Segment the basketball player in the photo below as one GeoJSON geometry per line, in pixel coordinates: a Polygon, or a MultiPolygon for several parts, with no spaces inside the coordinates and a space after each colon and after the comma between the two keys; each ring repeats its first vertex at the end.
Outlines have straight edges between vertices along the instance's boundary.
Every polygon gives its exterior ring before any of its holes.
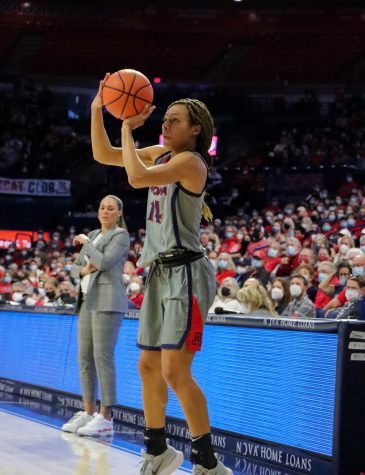
{"type": "Polygon", "coordinates": [[[129,182],[135,188],[149,187],[147,210],[146,238],[139,265],[150,267],[140,318],[138,345],[141,349],[139,371],[142,381],[142,394],[146,424],[145,437],[146,451],[142,451],[144,462],[141,469],[141,475],[169,475],[183,463],[183,454],[167,444],[165,430],[165,412],[169,385],[174,392],[184,412],[192,438],[192,453],[193,473],[197,475],[232,475],[232,471],[216,459],[211,442],[210,427],[206,401],[203,392],[192,377],[191,368],[195,353],[201,349],[203,325],[215,294],[216,286],[213,266],[203,252],[199,237],[200,223],[203,210],[207,211],[203,199],[211,158],[208,153],[213,133],[213,120],[206,106],[196,99],[182,99],[171,104],[166,111],[162,126],[164,144],[135,150],[132,131],[143,125],[154,110],[154,106],[147,106],[140,114],[122,121],[122,149],[111,146],[103,124],[102,107],[102,86],[108,75],[100,85],[99,91],[92,104],[92,122],[91,131],[94,159],[100,163],[125,167],[129,182]]]}

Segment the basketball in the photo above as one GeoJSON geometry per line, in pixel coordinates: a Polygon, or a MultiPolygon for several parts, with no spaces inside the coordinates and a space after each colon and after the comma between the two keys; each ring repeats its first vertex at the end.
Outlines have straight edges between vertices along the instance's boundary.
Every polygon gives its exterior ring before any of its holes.
{"type": "Polygon", "coordinates": [[[152,104],[154,95],[152,86],[147,77],[140,72],[132,69],[123,69],[111,74],[105,83],[102,92],[103,103],[107,110],[115,117],[122,120],[140,113],[147,104],[152,104]]]}

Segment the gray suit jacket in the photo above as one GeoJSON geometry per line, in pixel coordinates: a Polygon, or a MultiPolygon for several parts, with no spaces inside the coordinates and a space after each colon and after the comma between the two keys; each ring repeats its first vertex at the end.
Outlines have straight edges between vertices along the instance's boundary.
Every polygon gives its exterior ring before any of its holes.
{"type": "MultiPolygon", "coordinates": [[[[130,247],[129,235],[127,231],[121,228],[117,227],[105,233],[95,246],[92,242],[83,245],[80,252],[71,269],[71,276],[74,278],[81,278],[80,271],[87,263],[85,259],[85,255],[89,257],[90,261],[97,269],[95,272],[91,273],[85,303],[88,311],[102,311],[127,312],[128,308],[128,300],[122,278],[123,269],[129,253],[130,247]]],[[[88,236],[92,241],[102,231],[98,229],[90,232],[88,236]]],[[[81,289],[77,300],[76,311],[79,311],[81,304],[81,289]]]]}

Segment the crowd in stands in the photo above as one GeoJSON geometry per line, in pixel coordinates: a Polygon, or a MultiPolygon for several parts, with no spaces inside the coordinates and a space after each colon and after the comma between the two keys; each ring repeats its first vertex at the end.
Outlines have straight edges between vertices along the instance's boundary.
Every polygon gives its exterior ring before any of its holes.
{"type": "MultiPolygon", "coordinates": [[[[365,186],[357,184],[349,174],[337,194],[332,196],[325,190],[315,190],[304,200],[298,203],[280,203],[276,198],[264,209],[227,216],[223,222],[219,219],[201,225],[201,242],[216,271],[217,289],[216,299],[210,308],[210,312],[229,312],[252,315],[258,314],[279,315],[294,317],[343,318],[360,316],[362,300],[365,290],[365,186]]],[[[70,277],[70,269],[78,250],[71,244],[76,231],[74,226],[67,231],[59,227],[48,242],[44,241],[42,231],[38,235],[38,239],[30,249],[17,250],[14,245],[3,251],[0,260],[0,290],[3,300],[16,304],[57,306],[61,305],[72,306],[75,302],[79,283],[70,277]]],[[[144,284],[149,268],[138,268],[137,262],[145,240],[145,230],[140,228],[137,232],[131,232],[131,249],[122,277],[127,289],[131,308],[140,308],[143,300],[144,284]]],[[[89,232],[85,229],[77,231],[89,232]]]]}

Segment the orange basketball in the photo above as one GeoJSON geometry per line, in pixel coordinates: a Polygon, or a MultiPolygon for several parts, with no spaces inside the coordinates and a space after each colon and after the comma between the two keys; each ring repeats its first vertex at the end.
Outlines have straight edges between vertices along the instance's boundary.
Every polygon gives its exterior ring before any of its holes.
{"type": "Polygon", "coordinates": [[[123,69],[111,74],[104,86],[102,92],[103,103],[108,111],[115,117],[122,120],[128,117],[139,114],[147,104],[152,104],[154,95],[152,86],[148,78],[138,71],[131,69],[123,69]]]}

